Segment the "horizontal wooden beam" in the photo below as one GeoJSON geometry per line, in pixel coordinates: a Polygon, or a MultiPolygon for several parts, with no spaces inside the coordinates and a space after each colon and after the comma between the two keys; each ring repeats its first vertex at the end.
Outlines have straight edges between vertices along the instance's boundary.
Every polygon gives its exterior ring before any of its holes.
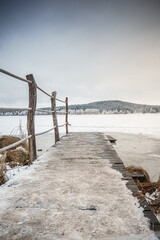
{"type": "Polygon", "coordinates": [[[4,108],[0,107],[0,111],[22,111],[27,110],[31,111],[33,109],[31,108],[4,108]]]}
{"type": "Polygon", "coordinates": [[[55,99],[58,101],[63,103],[67,103],[66,102],[57,98],[55,99]]]}
{"type": "Polygon", "coordinates": [[[22,81],[29,83],[31,83],[31,81],[20,77],[11,73],[6,71],[2,69],[0,69],[0,72],[7,75],[22,81]]]}
{"type": "Polygon", "coordinates": [[[67,112],[56,111],[56,113],[57,113],[60,114],[58,113],[62,114],[66,114],[67,112]]]}
{"type": "Polygon", "coordinates": [[[52,128],[46,131],[45,131],[35,134],[35,136],[38,136],[49,132],[55,129],[56,127],[56,126],[52,128]]]}
{"type": "Polygon", "coordinates": [[[8,150],[14,147],[15,147],[20,144],[24,142],[28,139],[32,137],[32,135],[31,135],[27,137],[14,143],[10,145],[0,149],[0,153],[8,150]]]}
{"type": "Polygon", "coordinates": [[[53,113],[55,111],[47,110],[36,109],[36,112],[44,112],[53,113]]]}
{"type": "Polygon", "coordinates": [[[38,89],[45,94],[51,98],[52,98],[52,96],[46,92],[38,86],[37,85],[37,89],[38,89]]]}
{"type": "Polygon", "coordinates": [[[62,127],[66,125],[68,123],[64,123],[66,124],[58,125],[58,127],[62,127]]]}

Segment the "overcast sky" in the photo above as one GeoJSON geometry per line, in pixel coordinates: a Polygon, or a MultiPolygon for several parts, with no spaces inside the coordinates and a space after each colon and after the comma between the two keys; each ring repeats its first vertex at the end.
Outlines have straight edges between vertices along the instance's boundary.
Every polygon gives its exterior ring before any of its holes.
{"type": "MultiPolygon", "coordinates": [[[[121,100],[138,103],[155,104],[160,104],[160,0],[107,0],[47,0],[0,0],[0,68],[4,69],[20,76],[25,77],[26,74],[33,73],[38,85],[50,93],[56,89],[59,98],[69,97],[70,104],[106,100],[121,100]]],[[[27,84],[11,78],[7,77],[0,73],[0,81],[1,87],[0,98],[1,106],[24,106],[28,105],[27,84]]],[[[50,100],[46,97],[40,94],[38,101],[40,106],[50,106],[50,100]]]]}

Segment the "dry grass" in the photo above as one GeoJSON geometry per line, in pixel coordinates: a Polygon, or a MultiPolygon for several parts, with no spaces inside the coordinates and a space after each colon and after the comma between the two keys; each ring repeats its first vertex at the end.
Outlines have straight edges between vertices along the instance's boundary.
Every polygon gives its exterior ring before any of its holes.
{"type": "Polygon", "coordinates": [[[135,180],[137,186],[142,193],[137,197],[141,197],[141,196],[146,198],[152,210],[156,215],[160,214],[160,180],[159,180],[156,182],[151,182],[150,179],[149,175],[147,171],[140,167],[134,166],[130,166],[126,168],[128,172],[133,173],[137,173],[144,174],[145,178],[145,181],[143,182],[138,181],[140,180],[135,180]],[[150,197],[148,197],[148,194],[152,196],[150,197]]]}
{"type": "MultiPolygon", "coordinates": [[[[12,144],[20,140],[21,140],[21,138],[13,136],[9,136],[3,135],[5,136],[1,136],[0,139],[0,148],[2,148],[10,145],[11,144],[12,144]]],[[[28,146],[26,142],[24,142],[20,144],[15,147],[14,147],[9,150],[17,149],[15,148],[22,146],[27,152],[28,150],[28,146]]]]}
{"type": "Polygon", "coordinates": [[[11,168],[17,166],[21,166],[28,165],[29,161],[28,158],[29,160],[29,155],[28,151],[24,151],[23,149],[16,149],[14,150],[10,150],[6,152],[5,162],[8,163],[8,164],[11,168]]]}
{"type": "Polygon", "coordinates": [[[137,179],[136,183],[138,187],[141,191],[143,194],[149,193],[150,194],[154,193],[157,189],[159,192],[160,188],[160,182],[139,182],[137,179]]]}
{"type": "MultiPolygon", "coordinates": [[[[7,164],[12,168],[16,166],[21,166],[28,165],[29,163],[29,154],[27,142],[24,142],[14,147],[9,150],[2,153],[3,155],[0,159],[0,185],[4,184],[6,181],[6,175],[5,177],[6,169],[6,164],[7,164]],[[20,147],[22,148],[19,148],[20,147]]],[[[1,136],[0,139],[0,148],[2,148],[21,140],[21,138],[13,136],[1,136]]]]}
{"type": "Polygon", "coordinates": [[[126,168],[128,172],[132,173],[136,173],[143,174],[145,177],[145,182],[150,182],[150,178],[148,172],[141,167],[137,166],[134,166],[132,165],[126,168]]]}
{"type": "Polygon", "coordinates": [[[5,183],[7,179],[6,178],[6,174],[5,176],[6,172],[5,157],[6,154],[4,154],[3,157],[0,158],[0,185],[4,184],[5,183]]]}

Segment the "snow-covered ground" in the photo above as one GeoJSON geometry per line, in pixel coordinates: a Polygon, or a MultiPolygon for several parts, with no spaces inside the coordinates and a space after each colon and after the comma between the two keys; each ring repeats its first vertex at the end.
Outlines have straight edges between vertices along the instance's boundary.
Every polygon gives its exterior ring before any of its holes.
{"type": "MultiPolygon", "coordinates": [[[[160,138],[160,114],[121,114],[123,115],[117,114],[111,115],[69,115],[69,121],[72,126],[68,129],[73,132],[81,131],[80,132],[86,131],[111,132],[134,133],[138,134],[140,133],[150,135],[154,137],[160,138]]],[[[20,120],[24,131],[26,131],[26,120],[27,120],[26,116],[0,116],[0,135],[5,134],[12,134],[10,133],[16,134],[19,124],[20,120]]],[[[52,127],[53,123],[52,120],[52,116],[48,115],[48,116],[44,115],[36,116],[36,131],[37,133],[42,131],[47,130],[52,127]]],[[[58,119],[59,125],[65,123],[65,116],[59,114],[58,119]]],[[[60,134],[63,135],[65,134],[65,127],[60,128],[60,134]]]]}
{"type": "Polygon", "coordinates": [[[69,116],[69,119],[72,125],[71,130],[72,131],[91,131],[108,132],[112,132],[133,133],[138,134],[140,133],[149,135],[160,138],[160,114],[124,114],[120,115],[114,114],[112,115],[82,115],[76,116],[78,115],[73,115],[69,116]]]}

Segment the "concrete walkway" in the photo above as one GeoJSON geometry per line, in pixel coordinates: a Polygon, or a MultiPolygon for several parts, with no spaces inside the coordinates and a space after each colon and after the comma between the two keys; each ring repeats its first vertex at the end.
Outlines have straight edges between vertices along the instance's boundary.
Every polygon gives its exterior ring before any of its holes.
{"type": "Polygon", "coordinates": [[[0,188],[0,239],[9,240],[19,239],[50,240],[77,240],[81,239],[84,240],[95,239],[93,240],[130,239],[149,240],[156,239],[153,234],[149,229],[147,220],[143,215],[143,211],[139,207],[137,201],[126,187],[126,181],[121,181],[122,175],[116,170],[111,168],[111,163],[114,159],[109,159],[109,155],[107,155],[107,151],[113,151],[110,143],[106,137],[101,133],[70,133],[54,146],[38,161],[0,188]]]}

